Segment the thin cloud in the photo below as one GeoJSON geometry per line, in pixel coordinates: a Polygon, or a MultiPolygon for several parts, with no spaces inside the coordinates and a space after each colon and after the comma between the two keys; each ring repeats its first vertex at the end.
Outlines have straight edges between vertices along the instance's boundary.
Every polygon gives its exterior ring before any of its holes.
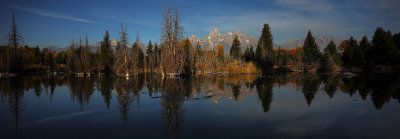
{"type": "Polygon", "coordinates": [[[276,4],[291,8],[293,9],[305,11],[329,11],[333,9],[333,5],[328,2],[324,0],[277,0],[276,3],[276,4]]]}
{"type": "Polygon", "coordinates": [[[80,18],[79,18],[64,14],[53,12],[40,9],[26,8],[14,6],[9,5],[5,5],[2,7],[7,7],[21,10],[32,13],[44,16],[56,18],[68,20],[80,22],[89,23],[100,23],[91,20],[80,18]]]}

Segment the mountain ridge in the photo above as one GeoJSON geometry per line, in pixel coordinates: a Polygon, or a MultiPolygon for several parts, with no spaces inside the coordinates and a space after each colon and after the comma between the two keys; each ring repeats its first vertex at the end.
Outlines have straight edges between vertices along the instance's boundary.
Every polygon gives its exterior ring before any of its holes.
{"type": "MultiPolygon", "coordinates": [[[[238,30],[234,32],[228,32],[225,34],[221,34],[218,28],[214,28],[208,35],[202,38],[198,38],[198,37],[192,33],[188,39],[189,39],[194,47],[199,43],[203,49],[208,50],[216,50],[217,44],[222,44],[224,49],[225,53],[228,53],[231,47],[232,42],[235,35],[238,35],[238,38],[241,43],[241,48],[242,52],[248,47],[253,46],[255,50],[259,38],[254,36],[248,36],[242,32],[243,31],[238,30]]],[[[331,39],[338,47],[342,41],[347,39],[334,36],[325,36],[319,35],[314,37],[316,42],[318,46],[321,51],[328,45],[331,39]]],[[[274,44],[274,49],[282,48],[285,49],[293,49],[304,44],[305,38],[295,40],[291,40],[281,44],[274,44]]],[[[96,52],[102,42],[97,42],[89,45],[89,47],[92,52],[96,52]]],[[[52,46],[50,50],[58,52],[63,51],[67,51],[68,47],[63,48],[52,46]]],[[[117,40],[113,39],[111,42],[111,47],[114,51],[117,44],[117,40]]],[[[141,48],[145,51],[147,46],[146,46],[141,42],[139,42],[141,48]]]]}

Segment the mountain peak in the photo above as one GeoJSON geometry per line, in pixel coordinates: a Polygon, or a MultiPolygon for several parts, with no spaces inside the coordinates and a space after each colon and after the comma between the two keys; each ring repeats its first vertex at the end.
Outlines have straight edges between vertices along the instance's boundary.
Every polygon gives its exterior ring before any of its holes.
{"type": "Polygon", "coordinates": [[[219,33],[219,29],[218,28],[214,28],[212,31],[212,32],[219,33]]]}
{"type": "Polygon", "coordinates": [[[199,44],[205,49],[211,50],[216,49],[217,45],[221,44],[222,46],[223,44],[224,51],[227,52],[230,50],[231,45],[233,41],[234,35],[238,35],[239,39],[241,42],[241,47],[243,51],[247,46],[255,46],[255,45],[258,40],[256,37],[252,36],[248,36],[240,31],[235,31],[234,33],[230,32],[223,34],[220,33],[218,28],[214,28],[208,35],[203,38],[198,38],[194,35],[190,36],[189,38],[193,44],[199,44]]]}

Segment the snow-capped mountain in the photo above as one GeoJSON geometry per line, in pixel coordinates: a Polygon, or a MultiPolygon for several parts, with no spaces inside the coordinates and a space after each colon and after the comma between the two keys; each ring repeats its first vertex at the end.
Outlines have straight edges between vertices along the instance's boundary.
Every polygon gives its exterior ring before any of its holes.
{"type": "MultiPolygon", "coordinates": [[[[259,38],[254,36],[248,36],[239,30],[234,32],[229,32],[225,34],[220,33],[218,28],[214,28],[208,35],[203,38],[199,38],[193,34],[188,38],[192,43],[194,47],[199,43],[202,49],[211,50],[216,50],[217,44],[222,44],[224,49],[225,53],[228,53],[230,49],[235,35],[238,35],[239,40],[241,43],[241,48],[242,52],[248,47],[253,46],[255,50],[259,38]]],[[[338,47],[342,41],[347,39],[338,37],[330,36],[314,36],[315,40],[321,51],[328,45],[331,39],[338,47]]],[[[282,48],[287,49],[293,49],[304,44],[305,37],[301,39],[288,41],[288,42],[280,44],[274,44],[274,49],[282,48]]],[[[89,44],[90,50],[95,53],[100,46],[102,42],[96,42],[98,43],[89,44]]],[[[53,45],[50,49],[57,52],[64,51],[68,50],[68,47],[62,48],[57,47],[53,45]]],[[[118,41],[114,38],[111,42],[111,46],[112,50],[115,50],[118,41]]],[[[147,44],[143,44],[140,40],[139,45],[144,52],[146,50],[147,44]]]]}
{"type": "Polygon", "coordinates": [[[220,33],[218,28],[214,28],[208,35],[203,38],[199,38],[193,34],[189,37],[189,39],[195,47],[198,43],[202,46],[203,49],[211,50],[216,49],[216,48],[218,44],[222,44],[225,52],[229,52],[231,46],[235,35],[238,35],[239,40],[241,43],[242,52],[243,51],[248,47],[252,46],[255,47],[257,43],[258,40],[259,39],[253,36],[248,36],[240,31],[237,31],[233,33],[231,32],[225,33],[227,34],[222,34],[220,33]]]}
{"type": "MultiPolygon", "coordinates": [[[[222,44],[225,52],[229,52],[230,49],[235,35],[238,35],[239,40],[241,43],[241,48],[243,52],[247,47],[253,46],[255,50],[256,49],[256,45],[258,41],[258,38],[253,36],[248,36],[240,31],[240,30],[233,33],[229,32],[225,34],[221,34],[218,29],[219,28],[214,28],[208,35],[203,38],[199,39],[196,35],[192,34],[189,38],[193,45],[194,46],[196,46],[198,42],[202,47],[202,49],[212,50],[216,48],[218,44],[222,44]]],[[[335,46],[339,46],[342,41],[346,39],[344,38],[337,37],[331,36],[314,36],[315,40],[321,51],[328,45],[331,40],[337,45],[335,46]]],[[[293,49],[299,46],[303,46],[305,38],[301,39],[288,41],[288,42],[280,44],[274,44],[274,49],[282,48],[287,49],[293,49]]]]}

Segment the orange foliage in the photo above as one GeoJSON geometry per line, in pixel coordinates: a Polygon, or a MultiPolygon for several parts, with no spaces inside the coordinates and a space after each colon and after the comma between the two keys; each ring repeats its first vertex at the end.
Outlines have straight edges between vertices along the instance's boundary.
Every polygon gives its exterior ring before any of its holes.
{"type": "Polygon", "coordinates": [[[219,57],[223,57],[224,53],[223,49],[223,45],[219,44],[217,47],[217,56],[219,57]]]}
{"type": "Polygon", "coordinates": [[[302,46],[299,46],[293,49],[288,49],[290,50],[286,49],[274,49],[274,52],[282,51],[284,53],[290,54],[291,56],[295,56],[301,49],[302,51],[302,46]]]}
{"type": "Polygon", "coordinates": [[[348,41],[349,40],[345,40],[341,42],[341,43],[338,47],[339,50],[343,52],[345,49],[347,45],[348,41]]]}
{"type": "Polygon", "coordinates": [[[201,52],[205,55],[210,56],[214,55],[215,52],[212,50],[201,50],[201,52]]]}
{"type": "Polygon", "coordinates": [[[241,61],[235,60],[234,62],[230,63],[223,67],[217,67],[217,71],[221,72],[236,73],[260,73],[259,69],[252,63],[248,63],[241,61]]]}
{"type": "Polygon", "coordinates": [[[293,56],[295,56],[298,52],[299,51],[303,50],[302,49],[302,47],[300,46],[298,47],[297,48],[288,50],[288,53],[293,56]]]}

